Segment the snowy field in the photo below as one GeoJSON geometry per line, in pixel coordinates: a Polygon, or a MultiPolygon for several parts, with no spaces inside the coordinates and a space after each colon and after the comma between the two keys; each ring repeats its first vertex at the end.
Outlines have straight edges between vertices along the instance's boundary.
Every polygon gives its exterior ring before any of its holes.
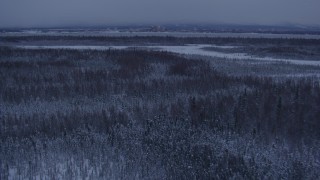
{"type": "Polygon", "coordinates": [[[300,65],[309,65],[318,66],[320,65],[320,61],[308,60],[281,59],[268,57],[257,57],[249,55],[245,53],[225,53],[221,52],[204,50],[203,48],[212,48],[210,47],[226,49],[230,48],[234,48],[234,46],[219,46],[215,45],[197,44],[191,44],[193,45],[177,46],[16,46],[20,48],[31,49],[65,49],[88,50],[98,50],[121,49],[130,49],[134,48],[139,49],[139,48],[158,51],[164,51],[181,54],[186,55],[196,55],[214,57],[229,59],[238,60],[246,60],[269,61],[277,61],[290,63],[300,65]]]}

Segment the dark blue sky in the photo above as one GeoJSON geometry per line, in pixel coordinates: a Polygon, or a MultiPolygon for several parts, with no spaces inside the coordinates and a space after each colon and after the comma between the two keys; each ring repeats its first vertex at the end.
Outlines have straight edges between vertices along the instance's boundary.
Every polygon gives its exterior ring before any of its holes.
{"type": "Polygon", "coordinates": [[[56,26],[89,25],[131,24],[144,23],[150,24],[171,23],[220,23],[253,24],[271,25],[288,24],[315,25],[320,26],[320,0],[0,0],[0,27],[33,27],[56,26]]]}

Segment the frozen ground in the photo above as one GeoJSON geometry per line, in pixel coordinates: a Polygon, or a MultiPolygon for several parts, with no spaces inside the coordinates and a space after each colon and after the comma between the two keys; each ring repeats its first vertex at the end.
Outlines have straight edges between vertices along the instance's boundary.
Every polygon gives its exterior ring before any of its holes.
{"type": "Polygon", "coordinates": [[[267,57],[257,57],[249,55],[245,53],[226,53],[214,51],[209,51],[202,49],[208,47],[229,48],[233,48],[233,46],[221,46],[201,44],[192,44],[194,45],[178,46],[16,46],[20,48],[33,49],[70,49],[87,50],[85,49],[94,50],[98,50],[119,49],[136,48],[140,48],[159,51],[166,51],[180,54],[191,55],[199,55],[203,56],[216,57],[230,59],[250,60],[267,61],[278,61],[290,63],[300,65],[309,65],[318,66],[320,65],[320,61],[306,60],[279,59],[275,58],[267,57]]]}
{"type": "Polygon", "coordinates": [[[18,48],[33,49],[64,49],[81,50],[104,50],[113,49],[117,49],[121,50],[122,49],[126,49],[130,47],[128,46],[87,46],[77,45],[75,46],[17,46],[18,48]]]}

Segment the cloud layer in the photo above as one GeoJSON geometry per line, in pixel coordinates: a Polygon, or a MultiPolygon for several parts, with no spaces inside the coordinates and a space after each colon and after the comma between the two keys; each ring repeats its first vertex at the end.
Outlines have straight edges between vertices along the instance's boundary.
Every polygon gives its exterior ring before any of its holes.
{"type": "Polygon", "coordinates": [[[54,26],[77,25],[98,25],[151,23],[155,24],[164,23],[226,23],[249,24],[279,24],[286,23],[310,25],[320,25],[320,1],[318,0],[0,0],[0,27],[35,27],[54,26]]]}

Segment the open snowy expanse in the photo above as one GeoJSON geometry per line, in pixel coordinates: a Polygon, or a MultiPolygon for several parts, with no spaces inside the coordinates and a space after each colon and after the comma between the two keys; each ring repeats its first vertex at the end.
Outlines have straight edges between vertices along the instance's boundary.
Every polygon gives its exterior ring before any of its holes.
{"type": "Polygon", "coordinates": [[[204,48],[209,48],[213,47],[218,48],[236,48],[233,46],[219,46],[215,45],[197,44],[189,44],[191,45],[179,46],[17,46],[18,48],[33,49],[62,49],[85,50],[100,50],[119,49],[117,50],[126,49],[143,49],[159,51],[165,51],[170,52],[187,55],[197,55],[214,57],[237,60],[235,59],[246,60],[269,61],[277,61],[284,62],[301,65],[311,65],[320,66],[320,58],[318,61],[314,60],[310,61],[311,60],[302,60],[282,59],[278,59],[269,57],[257,57],[251,56],[245,53],[225,53],[216,51],[212,51],[204,50],[204,48]]]}

